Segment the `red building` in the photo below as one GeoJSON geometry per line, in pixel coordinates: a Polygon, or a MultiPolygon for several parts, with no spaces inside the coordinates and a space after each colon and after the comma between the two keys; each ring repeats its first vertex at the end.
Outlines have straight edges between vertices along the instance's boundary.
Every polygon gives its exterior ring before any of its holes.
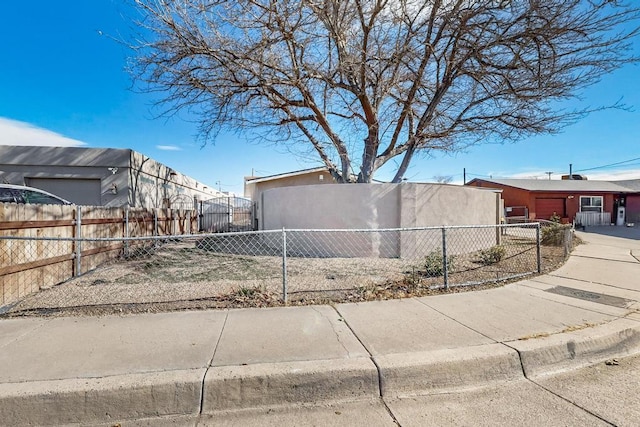
{"type": "Polygon", "coordinates": [[[556,215],[562,218],[563,222],[574,222],[586,225],[617,223],[640,222],[640,180],[622,181],[552,180],[512,179],[474,179],[465,185],[502,190],[506,218],[524,218],[528,220],[542,219],[547,220],[556,215]]]}

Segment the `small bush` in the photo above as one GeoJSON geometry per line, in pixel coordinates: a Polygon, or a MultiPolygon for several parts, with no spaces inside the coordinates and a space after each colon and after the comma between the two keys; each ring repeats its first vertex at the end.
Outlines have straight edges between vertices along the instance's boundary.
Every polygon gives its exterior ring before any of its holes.
{"type": "Polygon", "coordinates": [[[236,295],[239,297],[245,297],[249,298],[253,297],[261,291],[258,287],[248,287],[242,286],[236,291],[236,295]]]}
{"type": "Polygon", "coordinates": [[[550,221],[554,223],[560,224],[562,219],[561,218],[555,211],[551,217],[550,216],[550,221]]]}
{"type": "Polygon", "coordinates": [[[481,250],[479,253],[479,261],[481,264],[486,266],[495,264],[501,261],[506,256],[506,251],[505,246],[497,245],[485,250],[481,250]]]}
{"type": "Polygon", "coordinates": [[[542,227],[541,232],[541,244],[549,246],[561,246],[564,242],[564,235],[566,228],[568,227],[557,223],[542,227]]]}
{"type": "MultiPolygon", "coordinates": [[[[444,259],[443,255],[441,251],[434,251],[425,256],[425,275],[428,277],[436,277],[444,275],[443,267],[443,263],[444,259]]],[[[454,267],[454,257],[452,256],[447,257],[447,262],[448,270],[451,271],[454,267]]]]}

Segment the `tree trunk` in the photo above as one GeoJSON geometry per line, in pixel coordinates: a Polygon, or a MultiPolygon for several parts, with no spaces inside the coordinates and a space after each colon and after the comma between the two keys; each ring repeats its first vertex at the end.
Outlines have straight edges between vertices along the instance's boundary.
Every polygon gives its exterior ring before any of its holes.
{"type": "Polygon", "coordinates": [[[415,149],[414,145],[411,145],[407,150],[397,171],[391,183],[399,183],[403,180],[404,176],[413,156],[415,149]]]}

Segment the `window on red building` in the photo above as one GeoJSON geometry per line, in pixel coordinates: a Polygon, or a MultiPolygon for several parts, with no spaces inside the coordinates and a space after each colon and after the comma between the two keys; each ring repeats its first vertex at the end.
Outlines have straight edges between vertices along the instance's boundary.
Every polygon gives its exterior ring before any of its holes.
{"type": "Polygon", "coordinates": [[[603,196],[580,196],[580,212],[597,212],[602,213],[603,209],[603,196]]]}

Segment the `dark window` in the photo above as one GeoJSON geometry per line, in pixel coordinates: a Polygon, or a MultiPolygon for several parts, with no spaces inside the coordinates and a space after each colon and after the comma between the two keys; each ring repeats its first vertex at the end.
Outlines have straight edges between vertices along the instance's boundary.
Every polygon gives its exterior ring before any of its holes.
{"type": "Polygon", "coordinates": [[[603,197],[601,196],[580,196],[580,212],[597,212],[602,213],[603,197]]]}
{"type": "Polygon", "coordinates": [[[28,190],[24,190],[22,193],[24,201],[24,203],[41,204],[56,204],[58,205],[65,203],[61,200],[51,196],[37,192],[28,190]]]}
{"type": "Polygon", "coordinates": [[[15,203],[20,201],[16,197],[18,193],[14,190],[10,188],[0,188],[0,202],[3,203],[15,203]]]}

